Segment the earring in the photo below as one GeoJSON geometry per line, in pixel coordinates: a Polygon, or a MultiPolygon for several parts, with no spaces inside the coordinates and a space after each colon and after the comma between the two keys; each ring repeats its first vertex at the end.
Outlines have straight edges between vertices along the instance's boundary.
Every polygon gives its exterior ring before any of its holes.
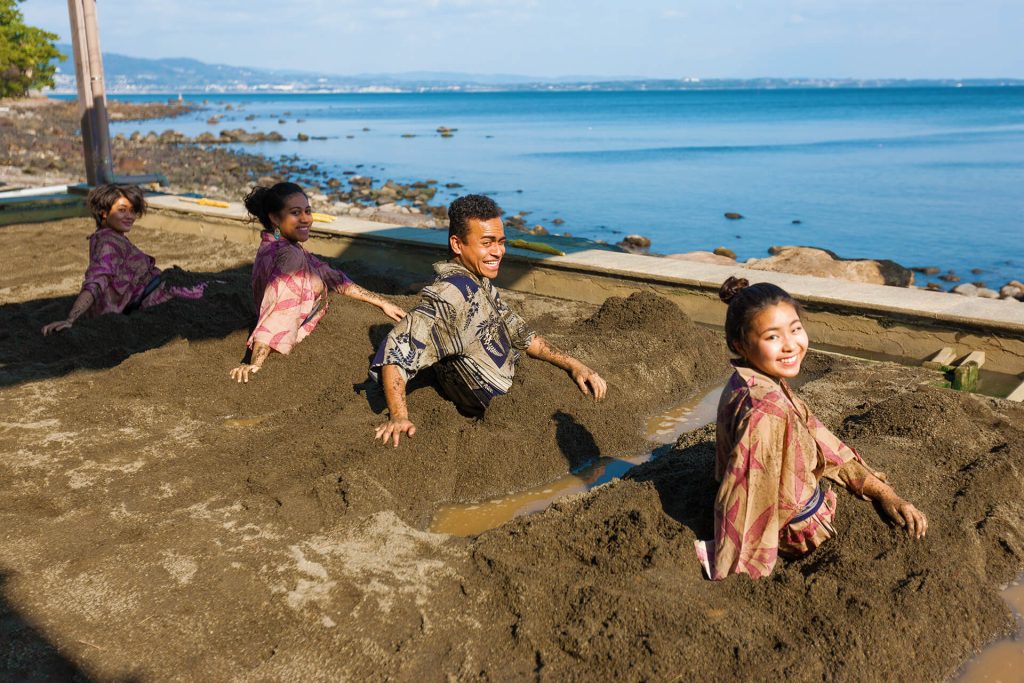
{"type": "Polygon", "coordinates": [[[279,240],[281,236],[280,230],[278,226],[274,226],[274,236],[275,240],[279,240]]]}

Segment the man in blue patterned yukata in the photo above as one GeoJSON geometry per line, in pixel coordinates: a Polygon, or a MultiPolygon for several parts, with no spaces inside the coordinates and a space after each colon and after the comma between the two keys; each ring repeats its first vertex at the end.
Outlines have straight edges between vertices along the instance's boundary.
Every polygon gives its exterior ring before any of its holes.
{"type": "Polygon", "coordinates": [[[398,323],[381,344],[371,364],[371,374],[381,382],[391,419],[376,428],[376,437],[397,447],[402,433],[412,437],[416,429],[409,416],[405,394],[407,381],[422,369],[432,365],[443,392],[464,415],[481,416],[493,398],[509,391],[521,351],[567,371],[583,393],[602,400],[607,388],[606,381],[586,365],[551,345],[505,305],[491,281],[497,275],[505,249],[505,237],[500,208],[488,196],[469,195],[456,199],[449,208],[449,260],[434,264],[435,281],[422,290],[420,303],[398,323]]]}

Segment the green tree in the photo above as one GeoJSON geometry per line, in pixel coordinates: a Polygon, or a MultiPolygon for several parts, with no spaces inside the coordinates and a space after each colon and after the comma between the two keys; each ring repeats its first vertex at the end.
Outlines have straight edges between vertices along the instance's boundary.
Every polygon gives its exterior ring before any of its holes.
{"type": "Polygon", "coordinates": [[[62,61],[66,58],[53,46],[59,36],[38,28],[25,25],[17,4],[25,0],[0,0],[0,97],[19,97],[27,95],[30,90],[54,85],[53,77],[56,70],[55,58],[62,61]]]}

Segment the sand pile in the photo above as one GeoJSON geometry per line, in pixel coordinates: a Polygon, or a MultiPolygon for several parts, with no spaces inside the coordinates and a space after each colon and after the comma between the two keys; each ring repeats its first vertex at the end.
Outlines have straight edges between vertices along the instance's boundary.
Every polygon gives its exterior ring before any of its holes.
{"type": "MultiPolygon", "coordinates": [[[[727,370],[723,341],[690,323],[671,303],[647,293],[608,301],[598,309],[547,299],[509,296],[549,339],[589,363],[610,381],[608,399],[598,404],[582,396],[563,371],[525,358],[510,396],[497,400],[481,422],[462,417],[438,395],[424,372],[408,401],[419,432],[396,449],[372,441],[380,398],[365,388],[367,362],[390,324],[376,309],[336,296],[322,325],[287,358],[274,356],[248,386],[232,384],[226,373],[240,358],[252,314],[247,273],[255,247],[135,229],[132,239],[165,267],[175,263],[212,281],[207,300],[174,302],[130,316],[80,321],[69,333],[43,340],[37,329],[67,312],[85,267],[86,220],[0,230],[5,265],[0,286],[0,591],[0,677],[17,678],[172,679],[453,680],[747,679],[940,680],[972,650],[1011,624],[995,590],[1024,566],[1021,556],[1022,406],[931,388],[928,374],[891,365],[814,359],[815,380],[800,390],[819,414],[931,517],[929,538],[916,546],[885,525],[870,506],[840,492],[839,538],[804,561],[781,565],[768,581],[705,582],[693,557],[692,540],[709,535],[712,431],[685,435],[671,453],[615,483],[469,540],[422,532],[440,504],[482,499],[544,482],[595,456],[638,453],[644,417],[718,381],[727,370]]],[[[354,280],[413,306],[407,287],[429,273],[397,273],[340,259],[354,280]]]]}

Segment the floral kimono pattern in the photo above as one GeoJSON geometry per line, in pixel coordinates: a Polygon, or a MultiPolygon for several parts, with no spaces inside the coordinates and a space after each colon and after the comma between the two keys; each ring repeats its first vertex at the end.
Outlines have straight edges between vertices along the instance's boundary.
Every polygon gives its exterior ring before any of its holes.
{"type": "Polygon", "coordinates": [[[143,252],[123,234],[107,227],[98,229],[89,236],[89,262],[81,289],[93,295],[94,301],[88,312],[94,316],[103,314],[128,312],[136,308],[147,308],[166,302],[173,298],[198,299],[203,296],[206,282],[190,287],[172,286],[155,279],[161,277],[161,270],[155,266],[155,259],[143,252]]]}
{"type": "Polygon", "coordinates": [[[836,534],[832,525],[836,504],[836,492],[820,487],[819,479],[827,478],[845,486],[851,493],[863,497],[863,487],[870,472],[859,455],[829,431],[792,392],[784,380],[777,381],[736,361],[736,370],[722,393],[717,414],[716,477],[720,484],[714,507],[715,539],[696,542],[697,554],[709,578],[717,580],[742,572],[755,579],[771,574],[778,556],[797,557],[808,553],[836,534]]]}
{"type": "Polygon", "coordinates": [[[312,332],[327,310],[327,295],[330,290],[342,292],[353,283],[342,271],[333,269],[308,252],[300,244],[276,238],[270,232],[263,232],[252,270],[252,291],[255,304],[259,312],[257,323],[248,340],[250,349],[256,343],[261,343],[282,354],[288,354],[294,346],[312,332]]]}
{"type": "Polygon", "coordinates": [[[434,264],[436,278],[431,285],[423,289],[420,302],[391,332],[379,347],[371,365],[371,375],[386,363],[396,365],[407,381],[423,368],[436,364],[438,379],[446,389],[465,395],[467,389],[479,406],[486,407],[491,398],[509,391],[520,353],[529,346],[535,335],[522,318],[507,307],[488,278],[478,278],[460,264],[447,261],[434,264]]]}

